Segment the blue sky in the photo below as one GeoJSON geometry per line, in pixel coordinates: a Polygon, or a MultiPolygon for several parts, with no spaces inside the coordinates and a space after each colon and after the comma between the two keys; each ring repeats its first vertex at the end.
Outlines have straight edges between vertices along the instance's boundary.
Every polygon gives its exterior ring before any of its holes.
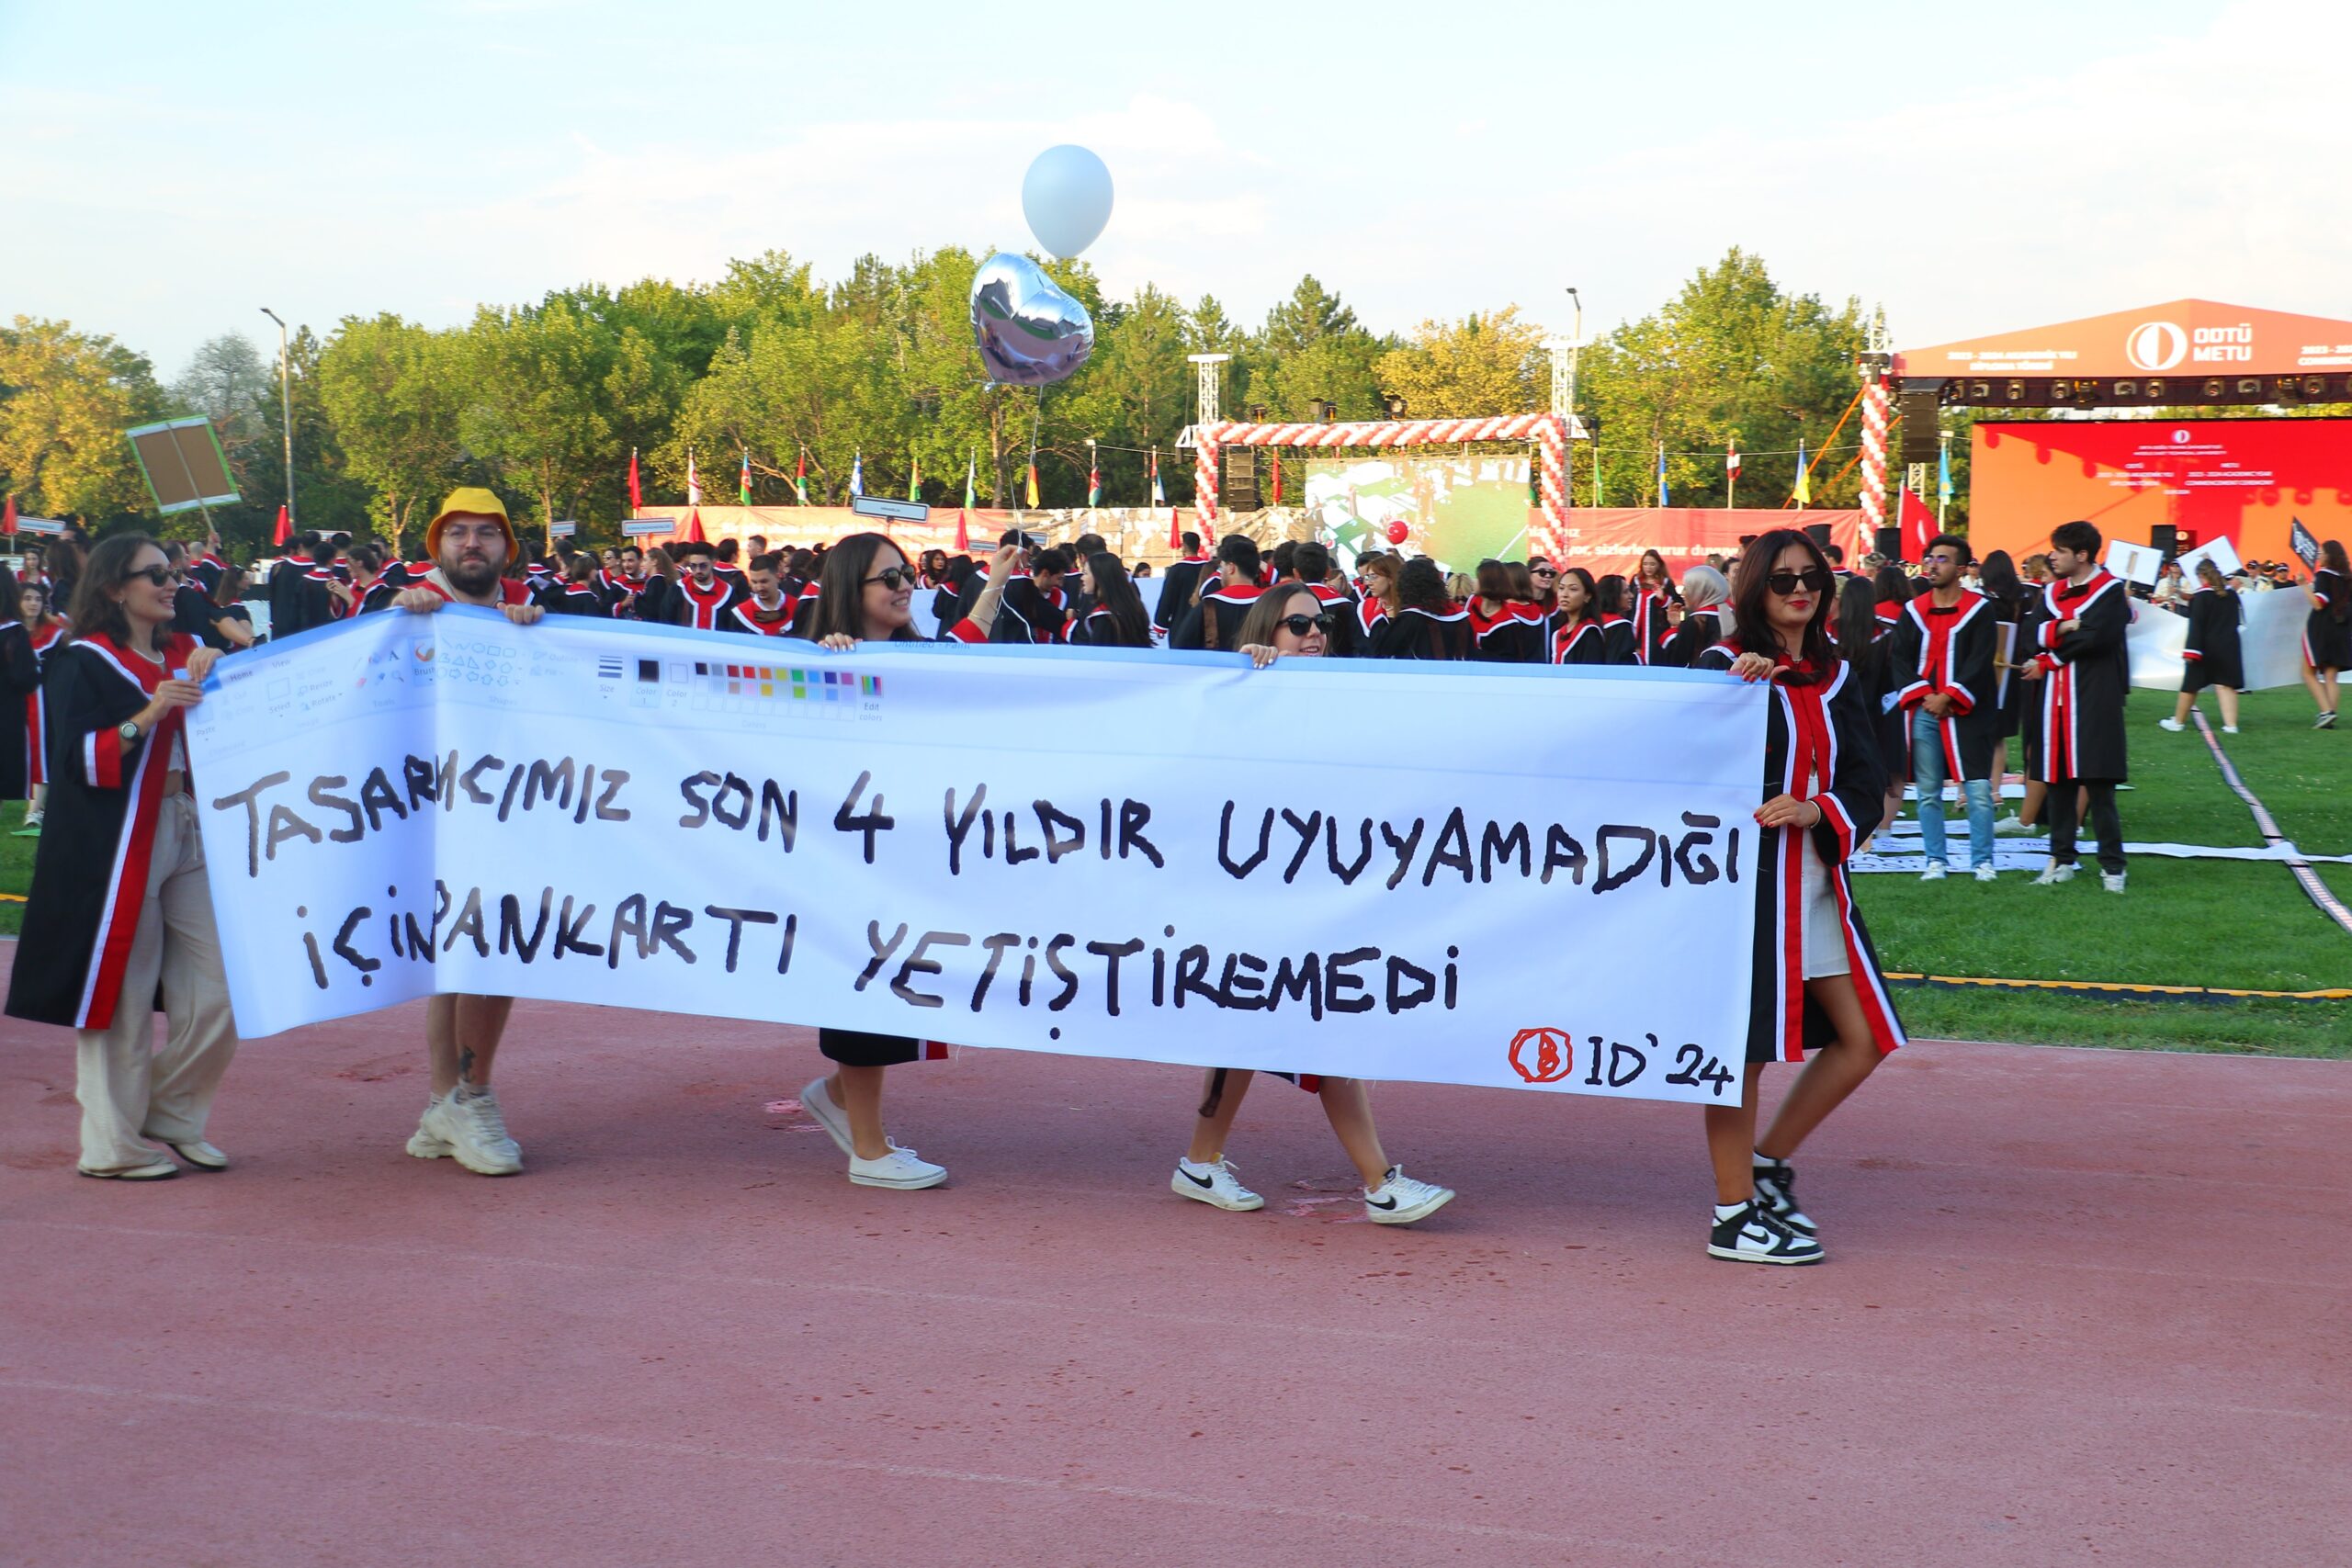
{"type": "Polygon", "coordinates": [[[1655,308],[1694,269],[1736,243],[1763,254],[1785,286],[1884,304],[1899,344],[1924,344],[2188,295],[2347,316],[2341,70],[2352,54],[2352,6],[2044,0],[2040,5],[1255,6],[1245,10],[1028,4],[782,6],[693,0],[639,6],[463,0],[402,6],[0,2],[0,314],[61,317],[117,336],[174,375],[198,341],[224,330],[270,335],[260,304],[325,331],[342,315],[390,310],[437,324],[584,279],[714,278],[730,257],[781,247],[836,277],[858,254],[1028,244],[1017,192],[1029,156],[1057,141],[1091,145],[1113,168],[1118,207],[1090,256],[1115,294],[1149,279],[1190,299],[1207,289],[1247,323],[1312,271],[1381,329],[1515,302],[1546,325],[1566,326],[1566,285],[1581,288],[1590,331],[1655,308]]]}

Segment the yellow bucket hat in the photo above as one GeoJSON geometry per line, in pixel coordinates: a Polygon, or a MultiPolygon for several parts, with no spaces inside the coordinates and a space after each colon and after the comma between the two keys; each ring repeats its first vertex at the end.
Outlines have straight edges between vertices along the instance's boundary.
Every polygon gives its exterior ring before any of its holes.
{"type": "Polygon", "coordinates": [[[520,553],[520,547],[503,503],[492,491],[480,487],[460,487],[450,492],[426,528],[425,537],[428,556],[437,558],[440,532],[444,522],[451,516],[464,514],[493,517],[500,522],[507,540],[509,563],[516,562],[520,553]]]}

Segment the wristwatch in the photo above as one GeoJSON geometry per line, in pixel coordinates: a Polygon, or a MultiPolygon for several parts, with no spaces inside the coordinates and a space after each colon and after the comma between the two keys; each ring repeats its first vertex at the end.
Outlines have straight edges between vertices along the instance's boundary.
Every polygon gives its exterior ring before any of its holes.
{"type": "Polygon", "coordinates": [[[118,728],[119,738],[124,745],[135,744],[141,739],[143,733],[135,720],[127,720],[118,728]]]}

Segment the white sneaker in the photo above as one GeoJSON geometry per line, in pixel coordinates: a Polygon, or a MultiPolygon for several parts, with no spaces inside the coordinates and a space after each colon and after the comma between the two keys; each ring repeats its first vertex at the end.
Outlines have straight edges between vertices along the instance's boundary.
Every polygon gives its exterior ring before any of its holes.
{"type": "Polygon", "coordinates": [[[1410,1224],[1428,1216],[1456,1197],[1453,1190],[1406,1177],[1399,1167],[1391,1167],[1378,1190],[1367,1190],[1364,1194],[1366,1215],[1373,1223],[1385,1224],[1410,1224]]]}
{"type": "Polygon", "coordinates": [[[1975,866],[1973,870],[1974,879],[1980,883],[1991,883],[1997,880],[1997,873],[1995,865],[1988,862],[1975,866]]]}
{"type": "Polygon", "coordinates": [[[2041,832],[2039,826],[2023,823],[2018,816],[2013,813],[1998,819],[1995,826],[1996,836],[2034,836],[2041,832]]]}
{"type": "Polygon", "coordinates": [[[475,1173],[487,1176],[513,1175],[524,1169],[520,1147],[507,1132],[494,1089],[484,1089],[481,1093],[461,1099],[456,1092],[431,1100],[406,1151],[417,1158],[454,1157],[459,1165],[475,1173]]]}
{"type": "Polygon", "coordinates": [[[1946,863],[1930,861],[1921,874],[1920,881],[1929,882],[1946,879],[1948,873],[1946,863]]]}
{"type": "Polygon", "coordinates": [[[2052,886],[2072,880],[2077,873],[2077,866],[2071,863],[2063,865],[2052,863],[2034,878],[2033,886],[2052,886]]]}
{"type": "Polygon", "coordinates": [[[852,1155],[849,1161],[849,1179],[853,1184],[899,1190],[917,1190],[933,1187],[944,1181],[948,1173],[945,1167],[922,1160],[913,1151],[892,1145],[884,1157],[868,1161],[852,1155]]]}
{"type": "Polygon", "coordinates": [[[2187,728],[2187,725],[2168,716],[2159,719],[2158,724],[2160,728],[2173,732],[2180,732],[2187,728]]]}
{"type": "Polygon", "coordinates": [[[2104,891],[2114,894],[2122,894],[2126,887],[2126,874],[2108,874],[2102,873],[2101,883],[2104,891]]]}
{"type": "Polygon", "coordinates": [[[1243,1186],[1237,1179],[1233,1166],[1222,1159],[1213,1164],[1197,1164],[1188,1159],[1181,1159],[1171,1178],[1170,1189],[1180,1195],[1228,1211],[1246,1212],[1263,1208],[1263,1197],[1243,1186]]]}
{"type": "Polygon", "coordinates": [[[2239,727],[2234,725],[2224,725],[2222,732],[2227,735],[2236,735],[2240,733],[2239,727]]]}
{"type": "Polygon", "coordinates": [[[800,1098],[803,1108],[828,1135],[843,1156],[854,1156],[854,1147],[845,1113],[830,1097],[826,1077],[820,1076],[803,1089],[800,1098]]]}

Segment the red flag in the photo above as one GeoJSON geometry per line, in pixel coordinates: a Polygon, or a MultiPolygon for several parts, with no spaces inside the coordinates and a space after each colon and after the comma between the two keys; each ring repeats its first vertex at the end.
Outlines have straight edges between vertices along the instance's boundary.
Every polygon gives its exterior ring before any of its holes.
{"type": "Polygon", "coordinates": [[[0,506],[0,536],[14,537],[18,533],[17,524],[18,511],[12,492],[6,496],[4,506],[0,506]]]}
{"type": "Polygon", "coordinates": [[[1171,506],[1170,516],[1170,531],[1167,544],[1171,550],[1182,549],[1182,544],[1176,509],[1171,506]]]}
{"type": "Polygon", "coordinates": [[[1279,457],[1273,462],[1272,494],[1272,504],[1276,507],[1282,506],[1283,498],[1283,470],[1279,457]]]}
{"type": "Polygon", "coordinates": [[[698,508],[690,508],[689,515],[684,524],[676,533],[677,541],[681,543],[696,542],[707,542],[707,538],[699,519],[698,508]]]}
{"type": "Polygon", "coordinates": [[[631,516],[637,515],[641,507],[641,492],[638,453],[636,448],[632,448],[628,475],[628,488],[631,516]]]}
{"type": "Polygon", "coordinates": [[[1906,485],[1901,491],[1898,514],[1903,558],[1912,561],[1923,561],[1928,545],[1938,531],[1933,510],[1906,485]]]}
{"type": "Polygon", "coordinates": [[[967,513],[959,508],[957,527],[954,544],[954,550],[960,554],[967,554],[970,549],[967,524],[967,513]]]}
{"type": "Polygon", "coordinates": [[[277,516],[272,544],[274,547],[283,547],[288,544],[292,536],[288,508],[282,503],[277,516]]]}

